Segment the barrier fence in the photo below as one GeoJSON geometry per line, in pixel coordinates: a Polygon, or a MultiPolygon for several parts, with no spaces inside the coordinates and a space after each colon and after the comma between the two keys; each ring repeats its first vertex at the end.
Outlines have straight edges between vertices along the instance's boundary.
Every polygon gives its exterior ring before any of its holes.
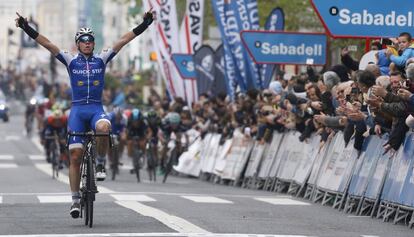
{"type": "Polygon", "coordinates": [[[348,213],[354,212],[358,215],[365,215],[380,218],[384,221],[403,222],[411,228],[414,223],[413,211],[414,207],[414,133],[407,133],[404,143],[398,151],[384,154],[383,146],[388,138],[388,134],[381,137],[375,136],[370,136],[365,139],[362,150],[358,151],[353,148],[353,139],[346,145],[341,131],[337,133],[325,143],[321,143],[319,136],[314,135],[304,143],[298,140],[299,133],[295,132],[279,133],[274,131],[271,142],[263,144],[243,134],[240,129],[236,129],[231,139],[222,140],[220,134],[206,134],[203,139],[197,135],[188,150],[180,156],[178,165],[173,168],[180,173],[197,177],[209,181],[248,188],[279,192],[285,192],[333,207],[348,213]]]}

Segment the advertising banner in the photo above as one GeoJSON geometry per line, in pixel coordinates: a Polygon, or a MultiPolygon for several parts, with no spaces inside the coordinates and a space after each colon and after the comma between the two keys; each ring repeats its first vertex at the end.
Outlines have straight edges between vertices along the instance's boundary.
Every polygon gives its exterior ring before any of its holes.
{"type": "Polygon", "coordinates": [[[326,56],[327,38],[325,34],[313,33],[300,33],[265,31],[244,31],[240,34],[244,44],[250,55],[255,61],[256,63],[263,64],[299,64],[322,65],[326,64],[326,56]]]}
{"type": "Polygon", "coordinates": [[[391,2],[387,0],[378,0],[374,2],[370,1],[348,0],[311,0],[311,4],[317,13],[325,28],[330,35],[334,37],[343,37],[348,38],[352,37],[365,38],[387,38],[396,37],[402,32],[412,32],[414,28],[414,12],[413,14],[414,5],[414,1],[400,1],[399,4],[390,4],[391,2]]]}

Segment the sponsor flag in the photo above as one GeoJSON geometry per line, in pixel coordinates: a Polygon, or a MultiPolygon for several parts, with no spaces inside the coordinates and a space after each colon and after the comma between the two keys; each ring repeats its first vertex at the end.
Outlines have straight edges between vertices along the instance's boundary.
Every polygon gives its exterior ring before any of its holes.
{"type": "Polygon", "coordinates": [[[229,98],[234,99],[236,84],[234,80],[233,83],[234,84],[230,84],[226,77],[225,68],[225,60],[224,47],[222,43],[217,49],[214,55],[214,64],[215,68],[214,73],[214,81],[212,87],[212,95],[216,95],[220,93],[226,93],[231,97],[229,98]]]}
{"type": "MultiPolygon", "coordinates": [[[[284,29],[285,24],[284,15],[283,9],[279,7],[275,7],[269,15],[266,21],[265,26],[265,30],[276,31],[283,31],[284,29]]],[[[264,87],[264,88],[268,88],[269,85],[272,79],[274,72],[279,70],[280,66],[279,65],[271,64],[263,64],[261,68],[261,74],[264,87]]]]}
{"type": "Polygon", "coordinates": [[[194,57],[195,69],[197,76],[197,88],[198,94],[205,93],[210,93],[211,89],[214,82],[215,69],[214,50],[210,46],[204,45],[196,51],[194,57]]]}

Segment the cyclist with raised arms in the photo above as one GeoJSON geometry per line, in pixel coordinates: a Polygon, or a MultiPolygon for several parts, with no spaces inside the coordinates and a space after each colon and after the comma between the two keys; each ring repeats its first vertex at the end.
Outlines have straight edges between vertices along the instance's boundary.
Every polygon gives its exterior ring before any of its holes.
{"type": "MultiPolygon", "coordinates": [[[[146,30],[153,21],[153,14],[151,8],[150,11],[144,14],[143,22],[132,30],[123,35],[111,48],[104,50],[99,54],[93,54],[95,44],[94,39],[94,32],[89,28],[81,28],[75,35],[75,41],[78,48],[78,55],[71,55],[69,52],[61,50],[47,38],[39,33],[29,25],[27,19],[16,13],[18,16],[15,20],[16,26],[22,28],[26,34],[48,50],[61,62],[66,66],[70,79],[72,91],[72,106],[68,121],[68,130],[71,132],[87,132],[90,128],[100,133],[109,133],[111,125],[109,120],[103,109],[102,102],[102,95],[104,84],[104,76],[107,63],[128,43],[146,30]]],[[[80,214],[80,202],[81,196],[79,192],[80,186],[80,168],[83,151],[83,139],[80,137],[71,137],[69,143],[69,147],[71,159],[69,173],[70,188],[72,193],[72,204],[70,213],[73,218],[78,218],[80,214]]],[[[97,179],[101,180],[105,179],[106,175],[104,171],[105,155],[107,154],[108,142],[108,137],[102,137],[97,139],[97,171],[96,175],[97,179]]]]}

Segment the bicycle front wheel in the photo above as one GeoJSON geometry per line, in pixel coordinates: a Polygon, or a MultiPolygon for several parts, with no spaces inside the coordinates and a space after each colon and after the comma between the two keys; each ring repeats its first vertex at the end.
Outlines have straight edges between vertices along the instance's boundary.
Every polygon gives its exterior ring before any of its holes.
{"type": "Polygon", "coordinates": [[[86,173],[87,171],[86,183],[85,204],[84,202],[85,208],[85,225],[89,225],[90,228],[92,228],[93,222],[93,203],[95,199],[95,184],[94,167],[93,160],[89,157],[87,164],[86,173]]]}

